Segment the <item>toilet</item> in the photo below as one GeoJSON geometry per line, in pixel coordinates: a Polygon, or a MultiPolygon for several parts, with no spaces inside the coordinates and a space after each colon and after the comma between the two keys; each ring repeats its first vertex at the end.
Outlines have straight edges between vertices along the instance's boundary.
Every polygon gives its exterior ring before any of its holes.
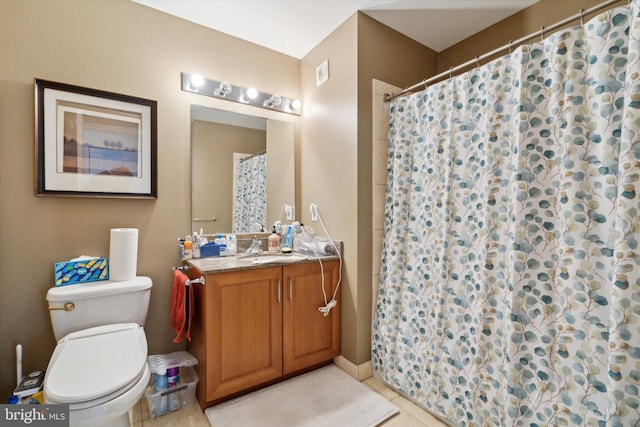
{"type": "Polygon", "coordinates": [[[108,426],[113,427],[130,427],[129,411],[141,398],[149,382],[150,374],[147,364],[147,342],[143,326],[146,320],[152,283],[151,278],[139,276],[127,281],[101,281],[50,288],[47,297],[53,330],[57,345],[47,367],[44,383],[44,394],[45,404],[69,404],[69,422],[72,427],[108,426]]]}

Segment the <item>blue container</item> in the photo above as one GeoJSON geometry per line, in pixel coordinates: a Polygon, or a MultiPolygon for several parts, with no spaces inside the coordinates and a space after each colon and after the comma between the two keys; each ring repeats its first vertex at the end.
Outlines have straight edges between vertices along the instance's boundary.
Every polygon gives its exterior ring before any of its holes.
{"type": "Polygon", "coordinates": [[[212,257],[220,256],[220,246],[213,242],[210,242],[200,247],[200,254],[201,258],[212,257]]]}
{"type": "MultiPolygon", "coordinates": [[[[163,369],[155,375],[155,388],[156,392],[161,393],[168,389],[168,378],[166,369],[163,369]]],[[[162,415],[168,411],[168,400],[166,396],[161,396],[158,408],[157,407],[158,414],[162,415]]]]}

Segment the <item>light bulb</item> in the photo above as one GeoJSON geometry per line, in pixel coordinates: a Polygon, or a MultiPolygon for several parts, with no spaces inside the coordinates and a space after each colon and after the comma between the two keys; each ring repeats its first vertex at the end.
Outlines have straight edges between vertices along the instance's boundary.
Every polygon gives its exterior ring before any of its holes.
{"type": "Polygon", "coordinates": [[[298,99],[296,99],[292,101],[291,106],[292,109],[297,110],[301,108],[301,101],[298,99]]]}
{"type": "Polygon", "coordinates": [[[258,93],[258,92],[255,88],[251,87],[247,89],[246,94],[247,98],[251,99],[255,99],[257,97],[258,93]]]}
{"type": "Polygon", "coordinates": [[[198,74],[193,74],[190,78],[190,82],[193,87],[197,88],[201,87],[204,83],[204,79],[202,75],[198,74]]]}

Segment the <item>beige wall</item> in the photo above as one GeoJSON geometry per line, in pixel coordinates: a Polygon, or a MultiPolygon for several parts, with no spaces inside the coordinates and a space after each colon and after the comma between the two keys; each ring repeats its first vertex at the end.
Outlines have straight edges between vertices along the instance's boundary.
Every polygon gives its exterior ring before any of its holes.
{"type": "Polygon", "coordinates": [[[353,289],[357,279],[357,133],[357,56],[357,20],[355,14],[301,60],[302,99],[306,103],[302,121],[301,150],[301,206],[298,216],[304,224],[312,226],[318,235],[325,235],[319,223],[310,222],[309,203],[316,202],[320,215],[331,236],[344,242],[344,261],[341,290],[342,294],[342,354],[354,363],[357,350],[357,338],[355,334],[357,299],[357,291],[353,289]],[[329,61],[329,80],[316,88],[315,70],[325,59],[329,61]]]}
{"type": "Polygon", "coordinates": [[[276,120],[267,120],[266,141],[268,155],[267,160],[267,219],[266,228],[269,233],[277,219],[286,222],[286,216],[282,205],[287,204],[295,207],[295,162],[294,129],[292,123],[276,120]]]}
{"type": "Polygon", "coordinates": [[[388,150],[388,128],[390,116],[390,103],[381,101],[385,94],[398,92],[401,88],[375,79],[372,84],[374,96],[372,103],[372,213],[372,287],[372,313],[375,309],[377,293],[379,286],[381,260],[384,232],[384,219],[386,188],[388,174],[387,170],[388,150]]]}
{"type": "Polygon", "coordinates": [[[344,242],[345,267],[343,271],[342,296],[342,355],[354,364],[360,364],[370,359],[371,307],[372,303],[371,280],[372,263],[371,174],[372,78],[388,79],[400,86],[406,86],[422,78],[424,74],[434,72],[436,67],[435,53],[360,13],[354,15],[302,59],[302,94],[306,107],[303,118],[301,148],[302,221],[323,235],[321,225],[310,222],[309,203],[316,202],[331,236],[344,242]],[[315,70],[327,58],[329,62],[329,80],[320,87],[316,87],[315,70]]]}
{"type": "Polygon", "coordinates": [[[358,352],[354,362],[360,364],[370,359],[371,345],[371,308],[374,297],[372,293],[372,274],[374,267],[380,269],[372,260],[372,250],[375,240],[373,230],[374,209],[372,205],[373,173],[372,168],[376,144],[373,132],[374,123],[372,106],[374,102],[382,104],[383,97],[373,91],[373,80],[380,80],[399,87],[406,87],[428,76],[436,74],[437,55],[434,51],[421,45],[374,20],[365,14],[358,13],[358,155],[357,162],[358,174],[357,219],[358,233],[357,242],[358,254],[357,258],[359,274],[357,280],[358,299],[357,310],[357,324],[358,352]]]}
{"type": "MultiPolygon", "coordinates": [[[[603,0],[540,0],[539,2],[503,20],[443,51],[438,54],[438,72],[442,72],[507,44],[511,41],[518,39],[539,31],[543,26],[548,27],[579,12],[603,3],[603,0]]],[[[621,0],[616,6],[628,4],[626,0],[621,0]]],[[[578,25],[577,21],[567,26],[578,25]]],[[[585,21],[592,16],[585,16],[585,21]]]]}
{"type": "Polygon", "coordinates": [[[226,79],[232,83],[303,100],[303,118],[285,117],[296,122],[297,216],[320,232],[319,223],[311,223],[308,205],[316,202],[331,236],[344,241],[345,261],[343,280],[343,355],[356,365],[369,359],[372,292],[372,110],[374,78],[403,88],[435,73],[436,59],[441,70],[478,55],[478,45],[484,53],[489,47],[524,35],[600,0],[542,0],[535,14],[526,13],[509,19],[508,32],[500,25],[437,55],[364,16],[355,14],[301,61],[149,9],[127,0],[31,0],[1,0],[0,5],[0,399],[9,394],[15,381],[15,344],[24,345],[24,371],[44,368],[55,345],[45,304],[45,293],[52,283],[52,263],[82,254],[108,255],[110,227],[136,227],[140,229],[138,272],[155,280],[146,330],[151,354],[184,349],[171,343],[174,336],[168,318],[171,283],[170,267],[177,264],[176,239],[190,231],[190,205],[189,105],[196,104],[278,119],[281,114],[179,91],[180,73],[199,71],[212,79],[226,79]],[[158,100],[158,200],[34,197],[33,77],[158,100]],[[318,88],[315,84],[315,67],[329,58],[330,80],[318,88]]]}
{"type": "Polygon", "coordinates": [[[233,153],[255,154],[266,150],[267,131],[204,121],[196,120],[192,122],[192,166],[195,172],[192,184],[192,198],[193,218],[210,218],[215,216],[217,220],[213,222],[193,222],[196,232],[202,227],[204,234],[225,233],[233,231],[233,200],[234,194],[233,153]]]}
{"type": "Polygon", "coordinates": [[[171,266],[179,263],[176,246],[177,238],[190,232],[190,104],[194,103],[244,113],[294,121],[299,128],[298,117],[186,93],[180,90],[180,72],[201,71],[205,76],[293,98],[300,98],[300,61],[296,59],[170,16],[126,0],[65,1],[1,0],[0,5],[0,399],[6,399],[15,385],[15,345],[23,344],[23,368],[25,372],[45,368],[55,345],[45,301],[46,290],[53,284],[53,263],[84,254],[109,256],[109,228],[134,227],[139,229],[138,274],[151,276],[154,284],[146,327],[150,354],[185,349],[185,342],[176,346],[168,317],[171,285],[171,266]],[[157,100],[158,106],[158,200],[34,197],[34,112],[33,81],[34,77],[157,100]]]}

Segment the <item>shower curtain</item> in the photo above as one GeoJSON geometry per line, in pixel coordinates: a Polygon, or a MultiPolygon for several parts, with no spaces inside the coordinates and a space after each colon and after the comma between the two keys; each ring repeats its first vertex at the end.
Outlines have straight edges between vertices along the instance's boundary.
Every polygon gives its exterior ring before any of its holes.
{"type": "Polygon", "coordinates": [[[372,365],[376,375],[432,412],[459,426],[640,426],[640,201],[640,0],[625,7],[612,9],[580,25],[519,48],[505,56],[417,93],[394,100],[391,109],[383,253],[372,337],[372,365]]]}
{"type": "Polygon", "coordinates": [[[240,161],[237,168],[235,182],[234,227],[233,229],[235,233],[244,233],[259,232],[258,225],[263,228],[266,224],[266,153],[247,158],[240,161]]]}

